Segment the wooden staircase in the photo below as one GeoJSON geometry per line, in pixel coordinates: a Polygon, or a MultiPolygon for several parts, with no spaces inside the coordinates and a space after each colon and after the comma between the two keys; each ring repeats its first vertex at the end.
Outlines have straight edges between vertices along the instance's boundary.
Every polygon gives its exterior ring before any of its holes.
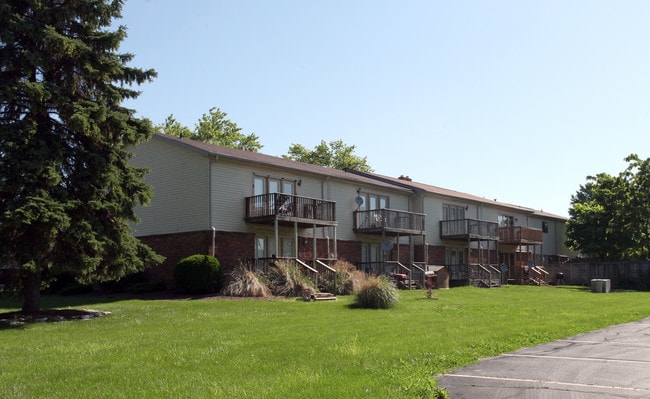
{"type": "Polygon", "coordinates": [[[336,296],[327,292],[317,292],[310,288],[304,290],[302,294],[303,299],[307,302],[311,302],[312,301],[316,302],[323,301],[336,301],[336,296]]]}
{"type": "Polygon", "coordinates": [[[335,295],[331,293],[322,293],[310,292],[306,292],[304,296],[304,300],[307,301],[330,301],[335,300],[337,299],[335,295]]]}

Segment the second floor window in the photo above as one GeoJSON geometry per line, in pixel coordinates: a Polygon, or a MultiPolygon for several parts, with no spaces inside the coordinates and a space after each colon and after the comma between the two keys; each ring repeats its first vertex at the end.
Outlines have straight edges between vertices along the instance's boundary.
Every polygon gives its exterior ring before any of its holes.
{"type": "Polygon", "coordinates": [[[255,213],[262,212],[265,214],[272,214],[280,212],[289,213],[293,207],[293,196],[295,193],[295,181],[270,177],[271,176],[259,176],[255,175],[253,185],[253,193],[255,197],[262,196],[264,197],[255,201],[253,205],[256,209],[255,213]],[[278,194],[276,195],[265,195],[267,194],[278,194]]]}
{"type": "Polygon", "coordinates": [[[269,177],[261,176],[254,176],[254,195],[258,195],[276,193],[281,193],[291,195],[295,194],[295,182],[292,180],[288,180],[269,177]]]}
{"type": "Polygon", "coordinates": [[[455,234],[459,234],[464,232],[464,224],[463,219],[465,219],[465,207],[453,205],[445,204],[443,205],[442,226],[442,234],[446,235],[449,234],[453,235],[455,234]]]}
{"type": "Polygon", "coordinates": [[[498,221],[499,227],[513,227],[514,225],[514,217],[512,216],[500,214],[498,216],[498,221]]]}
{"type": "Polygon", "coordinates": [[[389,208],[389,204],[388,197],[379,195],[371,194],[359,194],[364,199],[360,206],[358,210],[362,211],[367,210],[371,210],[384,209],[389,208]]]}
{"type": "Polygon", "coordinates": [[[456,220],[465,219],[465,208],[461,206],[449,205],[443,205],[443,215],[442,220],[456,220]]]}

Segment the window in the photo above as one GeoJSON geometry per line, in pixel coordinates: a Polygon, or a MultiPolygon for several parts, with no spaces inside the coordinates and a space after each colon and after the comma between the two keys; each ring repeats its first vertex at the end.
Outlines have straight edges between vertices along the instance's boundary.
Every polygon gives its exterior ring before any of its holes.
{"type": "Polygon", "coordinates": [[[465,249],[449,248],[445,248],[445,264],[449,266],[460,265],[465,265],[465,249]]]}
{"type": "Polygon", "coordinates": [[[544,221],[542,223],[542,229],[543,233],[548,233],[548,222],[544,221]]]}
{"type": "Polygon", "coordinates": [[[263,208],[265,214],[277,212],[276,208],[281,206],[285,209],[290,209],[293,200],[292,195],[295,194],[295,181],[278,178],[274,178],[269,176],[261,176],[255,175],[253,185],[253,196],[261,196],[267,194],[281,193],[287,195],[282,204],[275,204],[275,196],[266,196],[259,201],[254,201],[255,207],[263,208]]]}
{"type": "Polygon", "coordinates": [[[291,180],[281,179],[263,176],[254,176],[253,195],[258,195],[274,193],[282,193],[286,194],[291,195],[295,194],[295,181],[291,180]]]}
{"type": "Polygon", "coordinates": [[[280,252],[282,257],[293,257],[297,255],[294,252],[294,242],[292,239],[286,238],[280,238],[280,252]]]}
{"type": "Polygon", "coordinates": [[[380,253],[380,249],[379,245],[370,243],[363,243],[361,249],[362,249],[361,258],[363,269],[366,273],[378,273],[380,268],[380,261],[382,258],[380,253]]]}
{"type": "Polygon", "coordinates": [[[384,209],[389,208],[389,198],[386,196],[377,195],[373,194],[359,194],[363,199],[363,203],[359,207],[359,211],[367,210],[371,210],[384,209]]]}
{"type": "Polygon", "coordinates": [[[513,227],[514,225],[514,217],[512,216],[500,214],[498,216],[498,221],[499,227],[513,227]]]}
{"type": "Polygon", "coordinates": [[[255,256],[258,258],[269,258],[274,255],[281,257],[293,257],[296,255],[294,249],[294,239],[287,237],[280,237],[278,249],[279,253],[275,253],[275,239],[271,236],[260,236],[262,235],[256,237],[255,242],[255,256]]]}
{"type": "Polygon", "coordinates": [[[363,199],[358,208],[357,219],[357,225],[361,227],[375,227],[380,226],[383,222],[383,217],[381,212],[372,212],[372,211],[389,208],[389,197],[380,195],[363,193],[358,195],[363,199]]]}
{"type": "Polygon", "coordinates": [[[447,222],[442,224],[443,234],[448,235],[453,235],[462,232],[463,230],[465,215],[465,207],[454,205],[443,204],[443,213],[442,220],[447,222]]]}

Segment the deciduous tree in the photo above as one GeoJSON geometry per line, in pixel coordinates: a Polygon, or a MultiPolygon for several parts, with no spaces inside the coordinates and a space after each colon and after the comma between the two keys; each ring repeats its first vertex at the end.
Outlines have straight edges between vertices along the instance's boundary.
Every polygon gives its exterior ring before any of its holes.
{"type": "Polygon", "coordinates": [[[329,167],[342,170],[347,168],[365,172],[372,172],[373,170],[367,162],[367,158],[359,156],[354,153],[356,146],[352,145],[347,145],[341,139],[326,143],[323,139],[313,150],[309,150],[300,144],[292,144],[289,149],[288,154],[282,156],[283,158],[316,165],[329,167]]]}
{"type": "Polygon", "coordinates": [[[590,257],[596,257],[602,260],[641,260],[650,259],[650,202],[650,159],[641,160],[637,155],[633,154],[625,158],[629,166],[617,176],[601,173],[595,176],[588,176],[586,185],[581,185],[577,193],[572,196],[569,212],[570,217],[567,223],[567,246],[590,257]]]}
{"type": "Polygon", "coordinates": [[[263,147],[255,133],[243,134],[237,124],[227,119],[227,114],[219,109],[213,107],[205,114],[200,118],[193,131],[187,127],[182,125],[171,115],[167,118],[163,124],[156,126],[156,130],[159,132],[180,137],[190,138],[195,140],[227,147],[243,149],[257,152],[263,147]]]}
{"type": "Polygon", "coordinates": [[[155,70],[128,67],[133,55],[116,52],[126,35],[126,27],[111,28],[112,20],[119,18],[123,2],[119,0],[73,0],[69,1],[33,0],[4,0],[0,5],[0,266],[12,268],[18,278],[14,287],[23,299],[22,311],[29,312],[39,311],[41,284],[62,271],[72,272],[84,283],[113,280],[161,261],[160,257],[133,236],[131,223],[138,221],[133,209],[137,204],[147,204],[151,194],[150,187],[143,182],[144,170],[130,166],[128,146],[136,145],[151,136],[153,129],[150,121],[134,117],[135,111],[121,106],[122,100],[136,98],[140,93],[132,88],[150,80],[156,76],[155,70]]]}

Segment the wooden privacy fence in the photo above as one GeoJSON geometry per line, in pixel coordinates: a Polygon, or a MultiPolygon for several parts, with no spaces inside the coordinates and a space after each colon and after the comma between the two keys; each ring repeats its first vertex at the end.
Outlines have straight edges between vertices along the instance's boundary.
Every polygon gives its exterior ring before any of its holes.
{"type": "Polygon", "coordinates": [[[554,284],[576,285],[589,286],[592,279],[609,279],[611,282],[611,289],[619,289],[650,290],[650,261],[608,262],[601,262],[593,261],[579,262],[573,261],[560,264],[550,264],[544,268],[549,272],[550,282],[554,284]]]}

